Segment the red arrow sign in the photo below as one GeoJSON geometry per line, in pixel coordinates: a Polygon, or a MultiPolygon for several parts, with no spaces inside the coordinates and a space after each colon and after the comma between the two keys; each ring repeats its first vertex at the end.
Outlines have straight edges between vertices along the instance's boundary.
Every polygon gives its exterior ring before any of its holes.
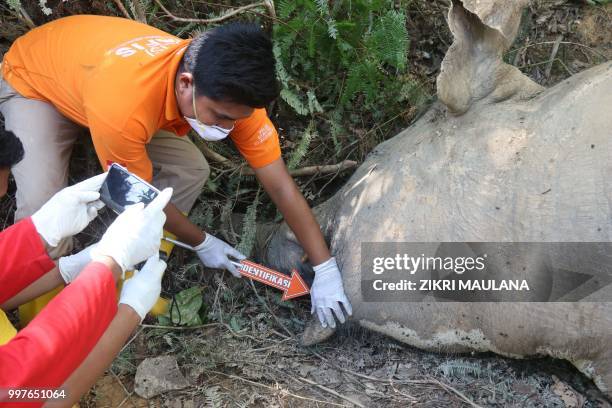
{"type": "Polygon", "coordinates": [[[241,275],[258,281],[284,291],[284,294],[281,300],[286,300],[304,295],[310,292],[308,287],[302,279],[298,272],[294,268],[290,277],[273,270],[253,262],[244,259],[240,264],[236,264],[240,271],[241,275]]]}

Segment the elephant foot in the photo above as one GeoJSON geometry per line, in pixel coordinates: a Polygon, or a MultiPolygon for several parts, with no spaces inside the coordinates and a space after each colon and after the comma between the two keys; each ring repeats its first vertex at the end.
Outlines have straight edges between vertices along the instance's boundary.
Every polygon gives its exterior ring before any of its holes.
{"type": "Polygon", "coordinates": [[[336,329],[329,327],[323,328],[317,318],[312,318],[308,322],[304,331],[300,337],[300,341],[301,345],[306,346],[310,346],[324,341],[331,337],[335,333],[336,329]]]}

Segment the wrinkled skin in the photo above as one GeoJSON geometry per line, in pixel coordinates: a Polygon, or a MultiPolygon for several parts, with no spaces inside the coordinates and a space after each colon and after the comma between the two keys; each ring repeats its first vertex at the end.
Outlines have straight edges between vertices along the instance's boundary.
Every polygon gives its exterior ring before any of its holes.
{"type": "MultiPolygon", "coordinates": [[[[612,308],[610,288],[592,294],[592,302],[520,303],[469,303],[447,302],[394,303],[364,302],[361,293],[360,249],[362,241],[395,242],[494,242],[498,241],[531,242],[612,241],[612,114],[612,63],[608,62],[574,76],[546,91],[500,59],[514,39],[524,1],[454,1],[448,19],[455,39],[444,60],[437,85],[439,101],[414,125],[377,147],[338,193],[314,210],[342,270],[345,289],[354,309],[353,322],[426,350],[455,352],[490,351],[509,357],[548,356],[567,359],[591,379],[609,398],[612,394],[612,308]]],[[[285,224],[268,231],[263,261],[285,272],[297,265],[305,275],[313,273],[301,260],[303,251],[285,224]]],[[[558,266],[580,265],[592,272],[607,273],[612,259],[589,253],[569,254],[559,253],[558,266]]],[[[321,341],[333,331],[309,331],[307,343],[321,341]]],[[[521,262],[529,264],[531,257],[526,253],[521,262]]]]}

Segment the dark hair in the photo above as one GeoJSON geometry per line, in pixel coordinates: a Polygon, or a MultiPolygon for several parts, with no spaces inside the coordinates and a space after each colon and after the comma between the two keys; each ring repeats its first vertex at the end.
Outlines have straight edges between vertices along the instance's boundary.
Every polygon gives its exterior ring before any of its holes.
{"type": "Polygon", "coordinates": [[[17,138],[13,132],[4,130],[5,129],[0,125],[0,168],[9,168],[21,161],[24,155],[24,149],[21,141],[17,138]]]}
{"type": "Polygon", "coordinates": [[[217,27],[201,34],[194,38],[188,48],[184,57],[186,69],[193,74],[197,95],[204,95],[214,100],[234,102],[256,108],[261,108],[266,106],[278,96],[279,90],[276,80],[275,63],[271,40],[256,24],[236,22],[217,27]]]}

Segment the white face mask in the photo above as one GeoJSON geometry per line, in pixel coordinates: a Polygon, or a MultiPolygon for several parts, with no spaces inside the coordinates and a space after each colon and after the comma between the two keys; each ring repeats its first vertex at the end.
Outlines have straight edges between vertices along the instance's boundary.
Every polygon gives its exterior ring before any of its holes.
{"type": "Polygon", "coordinates": [[[186,120],[189,124],[198,134],[201,138],[207,141],[216,141],[221,140],[227,137],[234,127],[227,129],[214,125],[210,126],[202,123],[197,119],[197,116],[195,104],[195,86],[193,86],[192,98],[193,108],[195,119],[184,116],[186,120]]]}

